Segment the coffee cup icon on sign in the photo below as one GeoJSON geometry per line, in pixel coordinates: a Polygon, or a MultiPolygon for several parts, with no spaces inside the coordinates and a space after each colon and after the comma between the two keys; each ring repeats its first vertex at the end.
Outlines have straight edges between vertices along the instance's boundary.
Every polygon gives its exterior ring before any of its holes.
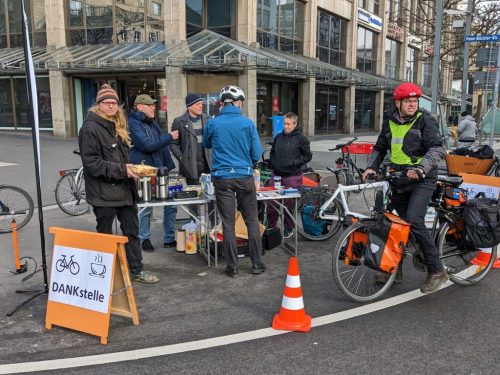
{"type": "Polygon", "coordinates": [[[99,253],[95,258],[95,262],[91,262],[91,272],[89,275],[91,276],[104,278],[106,271],[106,265],[99,263],[102,262],[102,257],[99,253]]]}

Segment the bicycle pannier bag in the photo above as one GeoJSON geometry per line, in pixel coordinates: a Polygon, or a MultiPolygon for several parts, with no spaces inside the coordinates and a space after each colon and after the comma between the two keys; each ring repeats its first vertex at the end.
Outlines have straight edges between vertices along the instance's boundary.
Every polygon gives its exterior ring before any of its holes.
{"type": "Polygon", "coordinates": [[[359,265],[359,261],[363,253],[363,251],[366,247],[368,243],[368,233],[364,230],[360,229],[352,233],[348,241],[347,245],[345,249],[345,255],[343,256],[343,260],[346,265],[356,266],[359,265]]]}
{"type": "Polygon", "coordinates": [[[374,226],[370,230],[368,236],[368,247],[367,245],[364,252],[365,260],[365,265],[373,269],[387,273],[395,273],[403,255],[403,248],[407,242],[410,230],[410,224],[399,217],[389,213],[384,213],[376,222],[374,226]]]}
{"type": "Polygon", "coordinates": [[[482,192],[481,196],[473,199],[469,199],[464,209],[463,215],[465,223],[465,228],[468,239],[478,248],[487,248],[495,246],[500,242],[500,213],[498,200],[490,198],[486,198],[482,192]]]}
{"type": "Polygon", "coordinates": [[[314,236],[318,236],[322,235],[326,225],[326,220],[315,218],[315,211],[313,206],[309,204],[304,206],[301,215],[302,223],[304,231],[308,234],[314,236]]]}

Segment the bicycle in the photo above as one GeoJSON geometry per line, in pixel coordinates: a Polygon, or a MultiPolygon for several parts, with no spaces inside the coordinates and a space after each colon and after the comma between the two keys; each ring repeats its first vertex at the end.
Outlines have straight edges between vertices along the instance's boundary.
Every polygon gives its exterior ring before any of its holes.
{"type": "MultiPolygon", "coordinates": [[[[56,203],[63,212],[72,216],[79,216],[89,212],[90,207],[86,201],[85,184],[83,170],[83,166],[77,169],[59,170],[59,175],[61,176],[56,185],[55,194],[56,203]]],[[[74,150],[73,153],[79,155],[79,150],[74,150]]]]}
{"type": "MultiPolygon", "coordinates": [[[[496,259],[497,247],[492,248],[491,256],[487,265],[475,265],[473,261],[476,249],[471,243],[466,240],[464,232],[463,211],[464,205],[448,206],[445,199],[445,192],[447,188],[457,188],[462,182],[462,177],[449,177],[439,176],[438,181],[438,187],[432,199],[431,206],[435,208],[436,212],[431,231],[431,235],[435,239],[439,257],[443,263],[451,281],[455,284],[463,286],[475,284],[484,278],[490,271],[496,259]]],[[[345,229],[341,235],[333,251],[332,268],[334,280],[344,295],[356,302],[370,302],[383,296],[390,288],[396,277],[396,272],[391,274],[385,283],[375,276],[381,272],[365,265],[363,252],[368,244],[368,234],[379,216],[386,212],[387,206],[381,208],[375,208],[373,217],[369,219],[365,216],[355,215],[354,223],[345,229]]],[[[412,263],[418,270],[425,271],[423,254],[411,232],[408,241],[403,247],[403,257],[412,255],[412,263]]],[[[388,186],[390,178],[382,182],[388,186]]],[[[386,198],[388,193],[383,193],[386,198]]]]}
{"type": "Polygon", "coordinates": [[[16,186],[2,184],[0,187],[0,233],[8,233],[12,232],[12,220],[15,219],[17,229],[20,229],[26,225],[32,217],[34,210],[34,204],[32,199],[26,191],[16,186]]]}
{"type": "Polygon", "coordinates": [[[352,185],[361,183],[364,170],[356,165],[356,161],[351,158],[351,154],[358,155],[362,154],[364,155],[368,155],[373,151],[374,144],[370,143],[353,143],[359,138],[355,137],[344,144],[338,144],[333,148],[328,150],[332,152],[340,150],[342,155],[336,159],[336,169],[326,168],[336,175],[339,184],[348,185],[352,185]]]}

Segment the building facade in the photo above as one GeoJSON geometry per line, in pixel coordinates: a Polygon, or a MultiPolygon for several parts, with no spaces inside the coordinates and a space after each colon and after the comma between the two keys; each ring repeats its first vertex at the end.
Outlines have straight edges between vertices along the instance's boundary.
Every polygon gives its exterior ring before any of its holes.
{"type": "MultiPolygon", "coordinates": [[[[429,93],[432,61],[429,49],[415,34],[419,25],[412,21],[412,12],[402,12],[402,5],[417,7],[417,0],[311,0],[30,0],[27,12],[30,30],[30,42],[36,71],[40,122],[41,128],[59,137],[75,137],[102,83],[110,83],[118,92],[126,108],[130,108],[136,95],[146,92],[159,100],[159,120],[166,129],[173,119],[185,111],[184,98],[188,92],[197,92],[207,98],[205,109],[208,115],[216,115],[218,93],[225,84],[238,84],[247,94],[245,112],[257,124],[262,135],[270,135],[272,131],[272,116],[292,111],[297,113],[306,134],[315,135],[378,130],[385,112],[391,110],[393,89],[402,81],[411,81],[423,86],[424,92],[429,93]]],[[[0,129],[29,129],[21,29],[21,10],[19,0],[0,0],[0,129]]],[[[452,90],[448,72],[442,71],[440,91],[445,95],[452,90]]]]}

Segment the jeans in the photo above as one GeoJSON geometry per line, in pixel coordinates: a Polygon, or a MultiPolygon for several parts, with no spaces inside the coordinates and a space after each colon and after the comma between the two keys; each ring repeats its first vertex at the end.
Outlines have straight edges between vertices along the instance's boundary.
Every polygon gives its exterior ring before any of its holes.
{"type": "Polygon", "coordinates": [[[250,177],[225,179],[218,178],[214,179],[214,184],[216,200],[216,204],[222,221],[223,233],[223,248],[227,266],[232,269],[238,269],[238,261],[235,231],[235,219],[236,205],[235,198],[247,228],[249,245],[249,254],[253,265],[261,264],[262,244],[257,212],[257,200],[254,179],[251,175],[250,177]]]}
{"type": "MultiPolygon", "coordinates": [[[[268,221],[268,227],[272,228],[276,228],[279,216],[280,208],[275,202],[269,201],[266,212],[268,221]]],[[[282,177],[281,184],[286,187],[295,188],[302,186],[303,180],[303,176],[301,175],[294,176],[282,177]]],[[[285,212],[284,215],[284,230],[292,230],[294,227],[294,223],[291,217],[285,212]]],[[[283,201],[284,206],[293,214],[295,203],[295,199],[287,199],[283,201]]],[[[271,179],[269,184],[274,184],[274,173],[271,179]]]]}
{"type": "Polygon", "coordinates": [[[128,243],[125,244],[126,257],[130,273],[135,274],[140,273],[143,269],[142,256],[138,234],[139,230],[137,210],[137,206],[133,205],[134,206],[112,207],[93,207],[93,211],[96,217],[97,224],[96,229],[98,233],[113,234],[113,223],[116,216],[119,220],[122,233],[128,238],[128,243]]]}
{"type": "Polygon", "coordinates": [[[425,225],[425,217],[429,202],[434,192],[434,188],[423,184],[416,184],[411,191],[406,191],[402,193],[393,192],[389,208],[389,210],[396,209],[398,215],[411,224],[411,231],[423,251],[425,264],[426,264],[428,273],[435,273],[443,271],[443,265],[441,261],[438,257],[438,251],[430,232],[425,225]]]}
{"type": "MultiPolygon", "coordinates": [[[[175,241],[175,226],[177,210],[176,206],[164,206],[163,218],[164,236],[164,243],[169,243],[175,241]]],[[[150,229],[150,225],[153,208],[151,207],[146,207],[140,212],[139,217],[139,237],[141,241],[146,239],[150,239],[151,234],[150,229]]]]}

